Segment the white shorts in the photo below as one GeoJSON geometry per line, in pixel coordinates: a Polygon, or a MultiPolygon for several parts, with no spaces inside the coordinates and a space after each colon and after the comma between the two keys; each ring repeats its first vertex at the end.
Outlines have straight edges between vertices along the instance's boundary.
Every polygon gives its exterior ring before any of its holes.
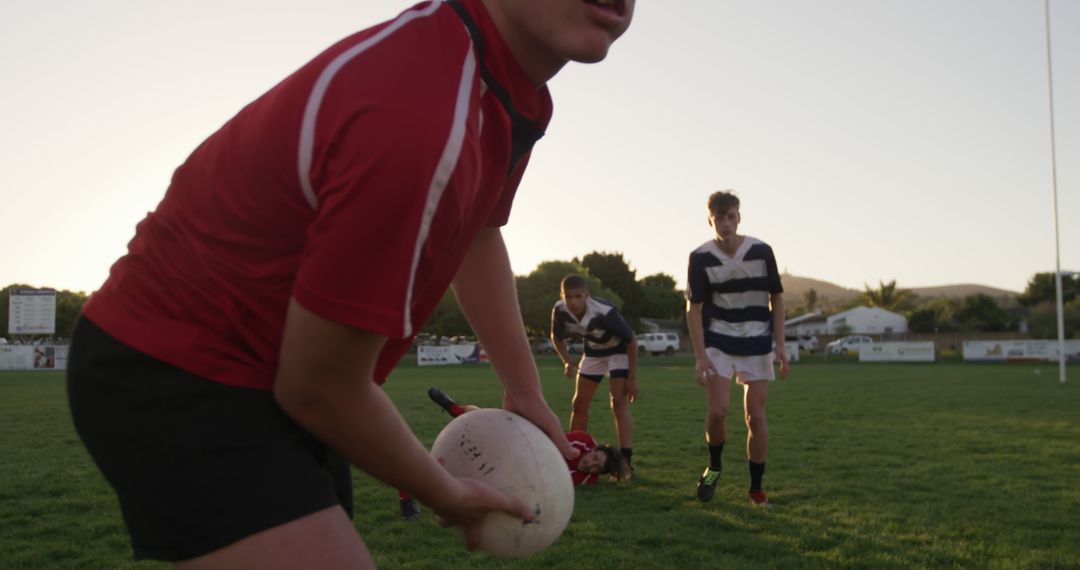
{"type": "MultiPolygon", "coordinates": [[[[627,354],[617,354],[608,356],[583,356],[580,361],[578,368],[578,373],[587,376],[602,377],[614,371],[629,372],[629,360],[627,354]]],[[[625,378],[627,374],[622,374],[615,377],[625,378]]]]}
{"type": "Polygon", "coordinates": [[[730,379],[734,379],[741,384],[756,381],[775,381],[775,371],[773,366],[775,355],[771,352],[764,355],[746,356],[730,355],[709,346],[706,350],[707,355],[720,376],[730,379]]]}

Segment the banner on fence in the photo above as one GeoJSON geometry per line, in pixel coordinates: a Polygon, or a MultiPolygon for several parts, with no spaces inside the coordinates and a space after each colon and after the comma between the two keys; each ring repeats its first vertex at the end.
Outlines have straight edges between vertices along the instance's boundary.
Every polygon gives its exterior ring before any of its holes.
{"type": "Polygon", "coordinates": [[[933,341],[903,342],[890,341],[886,342],[864,344],[859,353],[859,362],[935,362],[935,346],[933,341]]]}
{"type": "Polygon", "coordinates": [[[417,363],[421,366],[488,362],[488,357],[479,344],[467,344],[443,346],[418,346],[417,351],[417,363]]]}
{"type": "Polygon", "coordinates": [[[0,345],[0,370],[66,370],[68,349],[66,345],[57,346],[51,345],[0,345]]]}
{"type": "MultiPolygon", "coordinates": [[[[965,361],[994,361],[998,362],[1015,361],[1058,361],[1060,356],[1058,340],[1003,340],[999,341],[963,341],[963,357],[965,361]]],[[[1072,361],[1080,361],[1080,340],[1065,340],[1065,349],[1067,360],[1072,361]]]]}

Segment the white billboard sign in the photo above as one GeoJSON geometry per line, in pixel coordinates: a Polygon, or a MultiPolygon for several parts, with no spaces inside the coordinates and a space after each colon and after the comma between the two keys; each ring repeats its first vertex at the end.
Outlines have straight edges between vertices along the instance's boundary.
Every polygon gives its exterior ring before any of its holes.
{"type": "Polygon", "coordinates": [[[866,344],[859,350],[859,362],[935,362],[935,347],[933,341],[907,342],[899,342],[892,341],[866,344]]]}
{"type": "MultiPolygon", "coordinates": [[[[1057,362],[1060,357],[1058,340],[1003,340],[1001,341],[963,341],[963,360],[968,361],[995,361],[999,362],[1014,361],[1046,361],[1057,362]]],[[[1070,361],[1080,361],[1080,340],[1065,340],[1066,359],[1070,361]]]]}
{"type": "Polygon", "coordinates": [[[436,365],[488,362],[487,355],[478,344],[467,344],[443,346],[417,346],[417,362],[419,366],[436,365]]]}
{"type": "Polygon", "coordinates": [[[66,370],[68,350],[68,346],[64,345],[57,346],[51,345],[0,345],[0,370],[66,370]]]}
{"type": "Polygon", "coordinates": [[[55,334],[56,306],[56,291],[51,289],[16,288],[9,290],[9,314],[8,333],[21,335],[42,334],[55,334]]]}

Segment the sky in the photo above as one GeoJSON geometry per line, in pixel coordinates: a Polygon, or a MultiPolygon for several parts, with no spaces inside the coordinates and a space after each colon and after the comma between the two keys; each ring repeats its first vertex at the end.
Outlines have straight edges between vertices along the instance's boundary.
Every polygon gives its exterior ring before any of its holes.
{"type": "MultiPolygon", "coordinates": [[[[505,234],[515,274],[529,274],[541,261],[580,257],[592,251],[621,252],[640,277],[663,272],[684,286],[688,252],[712,237],[704,202],[711,191],[733,189],[742,200],[740,232],[769,242],[783,271],[856,289],[894,280],[903,288],[972,283],[1020,292],[1033,274],[1055,268],[1054,199],[1046,34],[1042,0],[639,0],[633,24],[602,64],[570,64],[550,82],[556,110],[547,134],[535,149],[505,234]]],[[[358,30],[393,17],[410,3],[387,0],[95,0],[0,3],[0,201],[4,245],[0,247],[0,288],[14,282],[91,292],[98,288],[134,233],[134,226],[161,200],[173,171],[198,144],[245,105],[334,42],[358,30]]],[[[1080,271],[1080,1],[1054,0],[1050,4],[1061,269],[1080,271]]]]}

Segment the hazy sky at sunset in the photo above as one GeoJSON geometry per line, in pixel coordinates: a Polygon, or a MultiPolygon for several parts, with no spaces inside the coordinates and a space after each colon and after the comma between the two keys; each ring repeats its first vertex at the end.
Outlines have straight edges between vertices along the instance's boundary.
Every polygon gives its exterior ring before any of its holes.
{"type": "MultiPolygon", "coordinates": [[[[596,250],[622,252],[641,276],[665,271],[683,285],[687,252],[710,237],[703,202],[712,190],[734,188],[743,199],[743,231],[773,245],[782,269],[853,288],[895,278],[902,288],[972,282],[1020,292],[1032,274],[1055,267],[1045,29],[1041,0],[831,0],[803,1],[641,0],[631,29],[601,65],[570,65],[551,83],[556,116],[536,151],[505,233],[516,273],[529,273],[542,260],[567,259],[596,250]]],[[[408,8],[407,1],[233,0],[222,1],[52,0],[0,4],[0,196],[5,242],[0,252],[0,287],[13,283],[91,291],[100,285],[141,219],[161,199],[173,170],[205,138],[246,104],[334,41],[408,8]]],[[[1080,1],[1051,1],[1062,269],[1080,268],[1080,1]]]]}

